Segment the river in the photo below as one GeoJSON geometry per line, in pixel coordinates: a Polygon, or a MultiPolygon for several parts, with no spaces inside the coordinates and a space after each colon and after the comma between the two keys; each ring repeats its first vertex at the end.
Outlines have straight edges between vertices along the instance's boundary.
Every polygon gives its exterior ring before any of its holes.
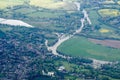
{"type": "MultiPolygon", "coordinates": [[[[58,47],[64,42],[71,38],[76,34],[80,33],[82,30],[84,26],[85,21],[86,19],[90,26],[92,24],[87,12],[84,8],[82,11],[82,12],[84,15],[84,17],[80,19],[81,23],[80,29],[79,27],[72,35],[65,35],[67,34],[60,35],[57,33],[56,33],[58,37],[58,41],[52,46],[49,47],[48,44],[48,40],[45,41],[45,45],[47,46],[48,51],[51,51],[53,55],[56,55],[63,58],[69,58],[71,57],[67,57],[58,53],[57,50],[58,47]]],[[[98,60],[91,58],[89,59],[93,60],[92,66],[94,67],[92,68],[99,68],[101,65],[110,63],[111,65],[112,63],[113,62],[105,61],[98,60]]],[[[78,10],[77,8],[78,12],[80,9],[80,3],[76,2],[73,3],[77,5],[75,6],[78,6],[78,10]]]]}
{"type": "MultiPolygon", "coordinates": [[[[81,18],[80,20],[81,24],[80,28],[77,29],[72,35],[68,35],[64,34],[60,36],[59,34],[58,37],[59,35],[58,40],[53,46],[48,46],[48,40],[45,41],[45,45],[47,46],[48,51],[49,51],[53,52],[51,53],[58,56],[63,57],[65,58],[66,57],[62,55],[57,52],[57,48],[64,42],[71,38],[76,34],[80,33],[82,30],[84,26],[85,20],[87,20],[90,25],[92,24],[89,18],[86,10],[84,8],[82,12],[84,14],[84,18],[81,18]]],[[[79,8],[78,11],[80,10],[80,3],[76,2],[73,3],[76,4],[77,7],[79,8]]]]}

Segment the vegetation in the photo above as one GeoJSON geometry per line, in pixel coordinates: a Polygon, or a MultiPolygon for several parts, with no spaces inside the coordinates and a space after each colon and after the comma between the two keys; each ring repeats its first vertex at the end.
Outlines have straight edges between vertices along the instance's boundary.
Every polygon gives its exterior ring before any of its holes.
{"type": "Polygon", "coordinates": [[[30,4],[33,5],[45,8],[54,9],[61,8],[59,7],[65,6],[65,3],[60,1],[58,2],[53,1],[55,0],[45,0],[47,1],[39,0],[30,0],[30,4]]]}
{"type": "Polygon", "coordinates": [[[101,33],[107,33],[111,30],[105,29],[104,28],[99,30],[101,33]]]}
{"type": "Polygon", "coordinates": [[[119,62],[120,58],[119,56],[120,50],[118,49],[113,49],[109,47],[104,46],[95,44],[91,42],[88,40],[86,39],[88,38],[81,37],[77,37],[79,36],[72,38],[69,40],[63,43],[58,49],[58,51],[67,55],[75,56],[79,56],[89,58],[94,58],[100,60],[101,60],[115,61],[118,60],[119,62]],[[73,44],[76,42],[77,42],[77,44],[73,44]]]}
{"type": "Polygon", "coordinates": [[[119,57],[120,49],[114,48],[108,46],[98,45],[89,41],[87,38],[90,38],[100,40],[115,40],[120,41],[120,18],[119,11],[120,5],[118,0],[68,0],[53,0],[0,0],[1,5],[0,6],[0,14],[1,18],[10,19],[14,19],[21,20],[30,24],[34,26],[34,28],[29,28],[22,26],[16,26],[4,25],[0,24],[0,80],[57,80],[120,80],[120,61],[120,55],[119,57]],[[58,36],[55,34],[57,33],[61,35],[64,34],[68,35],[73,33],[77,29],[81,26],[80,19],[84,17],[82,11],[84,8],[87,12],[92,23],[90,26],[86,20],[84,24],[85,25],[81,33],[77,34],[69,40],[65,42],[59,47],[57,51],[68,58],[63,58],[56,56],[54,56],[51,52],[47,50],[47,48],[45,44],[45,40],[48,40],[48,45],[51,46],[55,44],[58,40],[58,36]],[[93,65],[94,61],[88,58],[92,58],[100,60],[113,61],[113,63],[100,65],[95,69],[93,65]],[[81,2],[81,7],[80,11],[77,11],[77,7],[73,1],[81,2]],[[63,70],[59,69],[61,66],[65,68],[63,70]],[[55,75],[50,75],[51,72],[55,75]]]}
{"type": "Polygon", "coordinates": [[[23,2],[26,0],[1,0],[0,3],[3,3],[0,5],[0,9],[3,9],[8,7],[12,7],[17,5],[21,5],[25,3],[23,2]]]}
{"type": "Polygon", "coordinates": [[[111,16],[119,16],[120,14],[119,10],[115,9],[102,9],[98,11],[99,13],[102,17],[111,16]]]}

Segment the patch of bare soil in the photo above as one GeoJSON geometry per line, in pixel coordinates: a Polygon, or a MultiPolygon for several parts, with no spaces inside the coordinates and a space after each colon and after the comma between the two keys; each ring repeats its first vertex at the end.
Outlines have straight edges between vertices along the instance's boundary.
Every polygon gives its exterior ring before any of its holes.
{"type": "Polygon", "coordinates": [[[88,40],[96,44],[99,44],[105,46],[116,48],[120,48],[120,41],[118,40],[100,40],[96,39],[88,38],[88,40]]]}

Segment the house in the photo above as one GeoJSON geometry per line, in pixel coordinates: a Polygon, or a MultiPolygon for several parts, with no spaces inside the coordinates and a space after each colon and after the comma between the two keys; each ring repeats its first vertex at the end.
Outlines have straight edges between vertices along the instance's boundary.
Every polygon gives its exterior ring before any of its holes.
{"type": "Polygon", "coordinates": [[[53,77],[54,76],[54,72],[48,72],[49,73],[46,75],[51,76],[53,77]]]}
{"type": "Polygon", "coordinates": [[[65,67],[63,66],[61,66],[57,69],[60,71],[66,70],[65,69],[65,67]]]}

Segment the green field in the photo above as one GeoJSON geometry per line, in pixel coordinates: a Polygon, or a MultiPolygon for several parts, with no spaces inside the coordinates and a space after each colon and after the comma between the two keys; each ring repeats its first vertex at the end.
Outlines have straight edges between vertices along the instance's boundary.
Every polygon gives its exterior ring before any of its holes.
{"type": "Polygon", "coordinates": [[[63,2],[54,2],[54,0],[30,0],[30,5],[39,6],[40,7],[52,9],[60,8],[60,7],[65,5],[65,3],[63,2]]]}
{"type": "Polygon", "coordinates": [[[118,60],[119,62],[120,58],[120,49],[115,49],[108,47],[107,47],[100,45],[95,44],[89,41],[85,38],[84,37],[80,37],[76,36],[77,37],[74,37],[67,41],[62,44],[58,47],[58,51],[67,55],[76,56],[84,57],[89,58],[94,58],[100,60],[117,61],[115,60],[118,60]]]}
{"type": "Polygon", "coordinates": [[[76,9],[76,8],[75,4],[71,3],[67,3],[66,1],[61,1],[57,0],[59,1],[55,0],[57,1],[53,0],[0,0],[0,3],[3,3],[0,5],[0,9],[4,9],[8,7],[11,7],[19,5],[27,5],[28,4],[32,6],[44,8],[49,9],[62,9],[67,10],[65,9],[70,10],[72,9],[72,10],[76,9]]]}
{"type": "Polygon", "coordinates": [[[4,9],[5,8],[14,6],[19,5],[25,4],[24,3],[25,0],[0,0],[0,3],[3,3],[1,4],[0,5],[0,9],[4,9]]]}
{"type": "Polygon", "coordinates": [[[110,17],[119,16],[120,15],[120,11],[117,9],[101,9],[97,12],[103,17],[110,16],[110,17]]]}
{"type": "MultiPolygon", "coordinates": [[[[96,36],[107,37],[111,38],[120,39],[120,36],[117,34],[116,33],[117,29],[109,25],[104,23],[101,21],[100,20],[102,16],[102,15],[99,14],[100,11],[105,9],[95,10],[90,10],[92,9],[89,10],[88,8],[89,14],[89,18],[90,18],[92,23],[92,27],[96,27],[97,26],[101,29],[95,29],[91,32],[89,34],[94,36],[95,37],[96,36]]],[[[109,12],[108,16],[110,14],[109,12]]],[[[114,13],[114,12],[113,11],[113,13],[114,13]]],[[[107,13],[106,12],[106,14],[107,14],[107,13]]],[[[112,14],[112,13],[111,12],[111,14],[112,14]]]]}
{"type": "Polygon", "coordinates": [[[89,13],[89,18],[90,18],[93,25],[97,25],[101,23],[97,20],[100,18],[100,17],[97,12],[96,10],[90,10],[89,13]]]}
{"type": "MultiPolygon", "coordinates": [[[[36,6],[49,9],[70,9],[68,10],[73,9],[75,9],[72,7],[75,7],[75,4],[66,2],[67,1],[63,1],[57,0],[59,1],[55,0],[30,0],[30,5],[36,6]]],[[[74,0],[74,1],[75,1],[76,0],[74,0]]]]}
{"type": "Polygon", "coordinates": [[[53,12],[45,12],[41,11],[43,12],[39,11],[37,12],[28,14],[29,17],[39,18],[37,17],[42,18],[50,18],[59,17],[60,15],[64,15],[64,13],[59,13],[55,12],[57,13],[53,12]]]}

